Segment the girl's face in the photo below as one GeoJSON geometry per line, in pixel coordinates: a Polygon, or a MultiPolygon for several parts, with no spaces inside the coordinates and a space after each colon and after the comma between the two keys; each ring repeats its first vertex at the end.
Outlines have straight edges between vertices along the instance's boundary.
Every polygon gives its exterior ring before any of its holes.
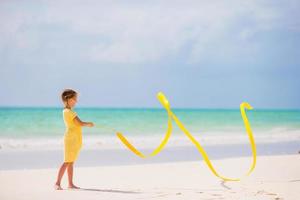
{"type": "Polygon", "coordinates": [[[68,104],[71,108],[75,106],[77,102],[77,95],[72,98],[68,99],[68,104]]]}

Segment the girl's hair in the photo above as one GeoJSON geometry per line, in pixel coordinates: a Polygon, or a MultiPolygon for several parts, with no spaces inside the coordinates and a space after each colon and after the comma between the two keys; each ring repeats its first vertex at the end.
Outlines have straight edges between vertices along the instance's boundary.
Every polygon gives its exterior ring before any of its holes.
{"type": "Polygon", "coordinates": [[[66,108],[67,104],[68,99],[70,99],[76,96],[77,96],[77,92],[71,89],[66,89],[62,92],[61,97],[63,102],[66,108]]]}

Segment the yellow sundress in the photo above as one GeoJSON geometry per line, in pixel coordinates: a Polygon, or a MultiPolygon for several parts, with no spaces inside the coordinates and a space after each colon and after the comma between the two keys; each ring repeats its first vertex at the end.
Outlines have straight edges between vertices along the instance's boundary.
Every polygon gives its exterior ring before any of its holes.
{"type": "Polygon", "coordinates": [[[64,162],[74,162],[77,158],[79,153],[82,146],[82,130],[80,125],[74,123],[73,119],[77,116],[77,113],[70,109],[66,108],[63,111],[63,117],[66,128],[66,130],[64,136],[64,162]]]}

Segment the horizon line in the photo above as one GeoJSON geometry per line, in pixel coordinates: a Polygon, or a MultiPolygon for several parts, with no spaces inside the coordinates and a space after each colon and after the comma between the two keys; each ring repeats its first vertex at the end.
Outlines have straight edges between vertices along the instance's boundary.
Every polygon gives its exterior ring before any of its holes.
{"type": "MultiPolygon", "coordinates": [[[[77,109],[155,109],[160,110],[158,109],[166,110],[162,107],[113,107],[89,106],[78,106],[74,108],[77,109]]],[[[238,110],[240,109],[238,105],[238,107],[230,107],[226,108],[222,107],[172,107],[171,105],[171,109],[177,109],[196,110],[238,110]]],[[[0,109],[15,109],[13,108],[26,109],[63,109],[63,107],[59,106],[0,106],[0,109]]],[[[253,110],[287,110],[300,111],[300,108],[286,108],[282,107],[278,108],[264,107],[254,107],[253,110]]]]}

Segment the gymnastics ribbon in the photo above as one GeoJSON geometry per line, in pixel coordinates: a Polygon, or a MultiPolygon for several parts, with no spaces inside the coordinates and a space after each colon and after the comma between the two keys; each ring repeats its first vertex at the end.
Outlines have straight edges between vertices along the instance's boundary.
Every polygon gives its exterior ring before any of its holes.
{"type": "MultiPolygon", "coordinates": [[[[157,97],[160,102],[166,110],[168,115],[168,125],[167,130],[163,139],[158,147],[156,147],[152,153],[148,155],[145,155],[134,147],[126,138],[122,133],[118,132],[116,133],[118,138],[120,139],[123,144],[135,154],[141,158],[145,158],[157,155],[164,148],[168,141],[171,135],[172,129],[172,118],[183,133],[184,133],[195,146],[199,152],[202,156],[205,162],[213,174],[218,177],[224,181],[238,181],[242,178],[230,178],[220,175],[215,169],[208,155],[204,149],[201,145],[192,135],[185,127],[182,123],[177,117],[171,110],[169,102],[162,92],[157,93],[157,97]]],[[[244,176],[248,176],[254,169],[256,164],[256,147],[253,135],[251,129],[250,124],[247,117],[245,109],[249,110],[253,109],[249,103],[244,102],[240,104],[240,110],[243,121],[247,132],[251,147],[252,153],[252,163],[248,171],[244,176]]]]}

